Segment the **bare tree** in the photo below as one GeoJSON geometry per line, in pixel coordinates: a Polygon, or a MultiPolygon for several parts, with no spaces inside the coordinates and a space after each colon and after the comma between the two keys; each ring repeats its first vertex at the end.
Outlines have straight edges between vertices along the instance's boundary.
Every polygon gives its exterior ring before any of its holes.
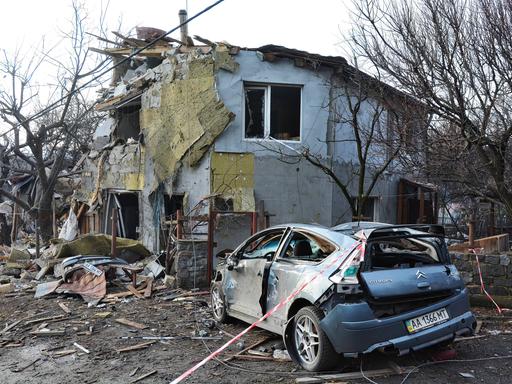
{"type": "MultiPolygon", "coordinates": [[[[98,121],[88,92],[100,83],[89,81],[109,63],[95,54],[91,55],[88,49],[90,35],[87,34],[87,12],[79,2],[73,2],[70,32],[63,32],[63,41],[69,44],[63,59],[55,55],[55,49],[47,49],[41,43],[41,52],[25,56],[18,50],[10,56],[5,50],[0,58],[0,73],[4,78],[0,88],[0,116],[9,128],[3,133],[4,147],[2,160],[2,175],[31,175],[37,180],[37,193],[34,197],[24,198],[12,193],[5,187],[0,188],[0,195],[14,202],[34,219],[39,227],[42,239],[48,240],[52,233],[52,219],[51,208],[56,183],[69,161],[76,160],[76,149],[87,142],[98,121]],[[41,86],[39,82],[49,70],[56,74],[55,83],[41,86]]],[[[96,34],[104,35],[102,26],[103,14],[99,22],[99,30],[96,34]]]]}
{"type": "MultiPolygon", "coordinates": [[[[331,111],[331,135],[323,142],[328,146],[327,156],[306,146],[296,149],[287,146],[287,151],[282,151],[283,145],[272,147],[275,151],[278,147],[281,161],[291,162],[303,160],[316,167],[328,176],[337,187],[349,206],[354,220],[363,220],[365,210],[378,183],[387,172],[400,171],[399,157],[409,154],[411,149],[419,141],[426,116],[425,106],[406,95],[393,89],[380,81],[352,67],[350,73],[333,76],[330,86],[331,92],[329,103],[325,107],[331,111]],[[343,153],[338,153],[341,144],[343,153]]],[[[417,152],[416,146],[413,152],[417,152]]]]}
{"type": "Polygon", "coordinates": [[[487,0],[420,0],[413,2],[402,0],[383,3],[377,0],[354,0],[357,10],[356,24],[352,37],[353,48],[360,54],[365,56],[377,71],[389,81],[425,103],[435,115],[429,131],[430,150],[429,163],[426,171],[432,178],[458,186],[462,193],[502,203],[512,218],[511,156],[510,151],[512,131],[512,40],[512,5],[511,1],[487,0]]]}

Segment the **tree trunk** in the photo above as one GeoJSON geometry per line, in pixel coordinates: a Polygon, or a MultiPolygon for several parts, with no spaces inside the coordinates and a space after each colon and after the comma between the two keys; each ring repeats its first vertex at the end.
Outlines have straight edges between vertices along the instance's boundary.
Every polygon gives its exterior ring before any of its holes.
{"type": "Polygon", "coordinates": [[[49,241],[53,236],[53,219],[52,204],[52,200],[48,198],[45,198],[45,193],[39,202],[38,217],[37,224],[39,227],[39,231],[41,238],[45,243],[49,241]]]}
{"type": "Polygon", "coordinates": [[[10,246],[11,244],[10,234],[11,232],[11,228],[12,227],[7,224],[6,216],[4,214],[0,214],[0,244],[10,246]]]}

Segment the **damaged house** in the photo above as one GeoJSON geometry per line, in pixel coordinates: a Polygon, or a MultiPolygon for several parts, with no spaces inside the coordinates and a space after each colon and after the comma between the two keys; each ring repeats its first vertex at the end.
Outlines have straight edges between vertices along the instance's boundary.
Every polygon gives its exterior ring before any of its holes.
{"type": "MultiPolygon", "coordinates": [[[[214,43],[196,36],[196,45],[183,30],[181,41],[167,38],[144,50],[128,64],[115,69],[111,86],[105,90],[97,109],[109,115],[96,133],[92,148],[83,166],[81,187],[74,196],[82,204],[78,214],[81,233],[112,232],[112,209],[117,209],[116,235],[141,240],[145,246],[156,252],[165,249],[166,230],[180,212],[204,217],[204,222],[189,225],[198,236],[209,237],[215,253],[238,242],[256,230],[274,224],[288,222],[313,222],[328,226],[353,220],[347,201],[329,177],[318,168],[304,161],[292,163],[283,160],[283,152],[307,148],[333,164],[340,177],[347,177],[346,165],[355,154],[349,140],[336,138],[334,133],[341,123],[334,117],[342,98],[336,99],[335,83],[357,70],[341,57],[328,57],[272,45],[255,48],[242,48],[225,43],[214,43]]],[[[416,220],[422,215],[435,222],[435,193],[387,172],[377,184],[364,213],[364,219],[395,223],[416,220]],[[399,188],[408,194],[397,199],[399,188]]],[[[113,57],[114,62],[129,55],[133,49],[142,46],[160,31],[150,28],[137,28],[137,38],[125,38],[123,46],[96,51],[113,57]]],[[[390,101],[401,92],[387,86],[390,101]]],[[[383,113],[383,129],[387,129],[383,113]]]]}

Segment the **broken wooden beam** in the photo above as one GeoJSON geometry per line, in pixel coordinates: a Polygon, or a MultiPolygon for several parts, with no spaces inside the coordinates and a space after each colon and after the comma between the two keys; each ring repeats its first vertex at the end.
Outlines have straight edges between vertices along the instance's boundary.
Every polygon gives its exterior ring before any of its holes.
{"type": "Polygon", "coordinates": [[[150,298],[152,294],[153,283],[153,279],[149,279],[147,282],[147,284],[146,288],[144,292],[144,298],[150,298]]]}
{"type": "Polygon", "coordinates": [[[61,329],[57,330],[44,329],[40,330],[30,332],[30,335],[37,336],[61,336],[65,335],[65,330],[61,329]]]}
{"type": "Polygon", "coordinates": [[[116,349],[116,352],[120,353],[124,352],[128,352],[147,348],[151,345],[157,342],[156,340],[151,340],[153,341],[150,341],[134,345],[118,349],[116,349]]]}
{"type": "Polygon", "coordinates": [[[81,350],[82,351],[87,354],[90,354],[90,351],[81,345],[75,342],[74,341],[73,346],[74,346],[81,350]]]}
{"type": "Polygon", "coordinates": [[[232,355],[223,360],[224,362],[228,362],[235,358],[239,357],[239,356],[248,351],[253,349],[258,346],[266,342],[271,340],[271,339],[275,338],[274,336],[270,336],[260,340],[243,349],[234,355],[232,355]]]}
{"type": "Polygon", "coordinates": [[[114,320],[121,324],[132,327],[138,329],[142,330],[148,328],[146,325],[135,322],[124,318],[118,318],[114,320]]]}
{"type": "Polygon", "coordinates": [[[296,378],[296,383],[301,384],[312,384],[343,380],[352,380],[394,375],[401,374],[411,371],[415,367],[400,367],[400,371],[398,373],[396,369],[387,368],[374,370],[364,371],[364,376],[361,371],[333,374],[321,374],[308,377],[304,377],[296,378]]]}
{"type": "Polygon", "coordinates": [[[60,302],[58,304],[61,309],[67,314],[70,314],[71,312],[71,311],[64,303],[60,302]]]}
{"type": "Polygon", "coordinates": [[[152,375],[157,373],[156,369],[145,374],[138,377],[130,382],[132,384],[142,380],[152,375]]]}
{"type": "Polygon", "coordinates": [[[134,295],[139,298],[144,298],[144,295],[131,285],[128,285],[127,287],[129,291],[133,293],[133,295],[134,295]]]}
{"type": "Polygon", "coordinates": [[[65,315],[55,315],[57,316],[52,316],[40,318],[35,319],[26,321],[25,324],[25,325],[34,324],[42,322],[47,322],[45,321],[52,320],[63,319],[65,315]]]}

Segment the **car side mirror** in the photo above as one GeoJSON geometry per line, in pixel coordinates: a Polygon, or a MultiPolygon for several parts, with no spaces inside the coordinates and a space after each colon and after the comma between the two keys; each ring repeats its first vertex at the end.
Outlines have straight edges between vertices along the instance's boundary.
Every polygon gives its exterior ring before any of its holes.
{"type": "Polygon", "coordinates": [[[271,261],[272,261],[275,255],[275,252],[273,251],[266,253],[264,256],[266,260],[270,262],[271,261]]]}
{"type": "Polygon", "coordinates": [[[236,255],[234,254],[230,254],[228,258],[227,256],[227,268],[230,272],[231,271],[235,268],[234,267],[238,265],[238,259],[236,255]]]}

